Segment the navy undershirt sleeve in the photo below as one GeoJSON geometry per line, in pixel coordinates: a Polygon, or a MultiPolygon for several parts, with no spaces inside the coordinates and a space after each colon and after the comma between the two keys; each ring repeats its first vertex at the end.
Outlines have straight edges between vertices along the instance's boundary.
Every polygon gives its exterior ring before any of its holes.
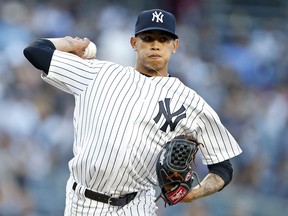
{"type": "Polygon", "coordinates": [[[226,160],[222,162],[216,164],[208,165],[209,172],[212,173],[216,174],[222,178],[225,183],[223,188],[222,189],[231,182],[233,175],[233,169],[231,164],[229,160],[226,160]]]}
{"type": "Polygon", "coordinates": [[[23,54],[34,67],[45,72],[47,75],[48,73],[52,57],[54,52],[56,48],[52,42],[46,39],[36,39],[27,47],[23,50],[23,54]]]}

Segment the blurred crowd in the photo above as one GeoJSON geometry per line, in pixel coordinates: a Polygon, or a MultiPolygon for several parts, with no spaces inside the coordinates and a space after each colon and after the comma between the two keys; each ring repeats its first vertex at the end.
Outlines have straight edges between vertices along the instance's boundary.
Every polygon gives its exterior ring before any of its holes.
{"type": "MultiPolygon", "coordinates": [[[[40,78],[40,72],[33,68],[23,56],[23,49],[36,37],[62,37],[68,35],[72,36],[87,37],[96,43],[98,48],[97,58],[113,61],[128,66],[134,66],[134,53],[129,44],[130,37],[133,33],[136,17],[141,10],[155,7],[169,10],[177,16],[177,31],[180,38],[180,47],[172,59],[170,66],[170,74],[177,77],[200,94],[218,113],[223,123],[235,137],[243,150],[242,154],[231,161],[235,169],[233,182],[217,195],[197,201],[192,204],[181,204],[174,207],[163,208],[164,204],[160,200],[158,215],[229,216],[245,216],[280,215],[287,210],[288,196],[288,47],[287,7],[270,7],[269,14],[266,7],[245,7],[233,6],[228,0],[216,1],[187,0],[169,1],[139,1],[137,6],[134,1],[41,1],[32,0],[22,1],[1,0],[0,21],[0,178],[0,216],[62,216],[65,203],[65,184],[69,174],[67,164],[72,156],[73,133],[72,120],[74,98],[43,82],[40,78]]],[[[203,177],[207,171],[207,167],[201,166],[201,161],[197,161],[199,174],[203,177]]]]}

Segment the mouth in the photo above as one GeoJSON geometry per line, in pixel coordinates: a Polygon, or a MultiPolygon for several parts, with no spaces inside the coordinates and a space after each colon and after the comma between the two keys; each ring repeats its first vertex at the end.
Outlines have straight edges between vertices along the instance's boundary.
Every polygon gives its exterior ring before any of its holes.
{"type": "Polygon", "coordinates": [[[157,58],[161,58],[161,55],[155,54],[151,54],[153,55],[149,55],[149,58],[156,59],[157,58]]]}

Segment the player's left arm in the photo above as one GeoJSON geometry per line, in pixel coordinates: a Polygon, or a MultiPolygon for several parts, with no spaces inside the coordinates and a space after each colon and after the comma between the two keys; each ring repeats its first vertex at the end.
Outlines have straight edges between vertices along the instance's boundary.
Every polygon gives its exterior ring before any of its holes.
{"type": "Polygon", "coordinates": [[[201,184],[194,187],[190,191],[185,197],[182,201],[185,202],[190,202],[197,199],[211,195],[223,189],[227,185],[231,182],[233,174],[233,168],[230,162],[230,159],[240,154],[242,151],[237,142],[234,138],[224,126],[221,122],[219,117],[215,111],[207,104],[205,104],[202,115],[199,116],[200,124],[201,131],[203,131],[200,142],[205,144],[206,148],[202,148],[202,153],[206,161],[215,161],[219,158],[221,162],[216,163],[214,164],[208,165],[209,172],[201,182],[201,184]],[[218,136],[213,136],[210,134],[214,134],[214,131],[217,131],[218,136]],[[212,146],[215,142],[218,146],[217,149],[212,146]],[[211,159],[211,155],[218,155],[218,157],[212,157],[211,159]],[[208,152],[213,150],[213,154],[208,152]]]}
{"type": "Polygon", "coordinates": [[[185,197],[182,201],[183,202],[190,202],[197,199],[207,196],[211,195],[221,190],[232,181],[233,169],[231,164],[229,160],[225,160],[225,161],[215,164],[212,165],[208,165],[209,172],[205,178],[201,181],[200,185],[195,186],[185,197]]]}

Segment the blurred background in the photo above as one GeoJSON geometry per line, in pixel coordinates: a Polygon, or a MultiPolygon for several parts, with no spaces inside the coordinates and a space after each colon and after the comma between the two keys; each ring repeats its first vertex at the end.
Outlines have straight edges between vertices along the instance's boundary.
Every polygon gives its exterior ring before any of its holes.
{"type": "MultiPolygon", "coordinates": [[[[95,1],[65,0],[27,1],[0,0],[0,193],[0,216],[62,216],[65,204],[65,184],[69,174],[67,164],[72,156],[73,128],[72,129],[73,97],[43,82],[38,71],[31,66],[22,54],[23,49],[36,37],[62,37],[67,35],[91,38],[98,46],[98,58],[112,61],[128,66],[134,66],[134,52],[128,43],[138,14],[142,9],[160,8],[170,11],[177,16],[177,31],[180,38],[180,47],[170,63],[170,74],[177,77],[190,87],[196,90],[218,113],[224,124],[235,137],[243,149],[243,153],[231,161],[234,167],[234,180],[224,190],[212,196],[198,200],[190,204],[182,204],[165,208],[162,199],[157,202],[159,216],[266,216],[285,215],[288,211],[288,52],[288,1],[284,0],[162,0],[101,0],[95,1]]],[[[202,179],[208,170],[198,158],[196,170],[202,179]]]]}

